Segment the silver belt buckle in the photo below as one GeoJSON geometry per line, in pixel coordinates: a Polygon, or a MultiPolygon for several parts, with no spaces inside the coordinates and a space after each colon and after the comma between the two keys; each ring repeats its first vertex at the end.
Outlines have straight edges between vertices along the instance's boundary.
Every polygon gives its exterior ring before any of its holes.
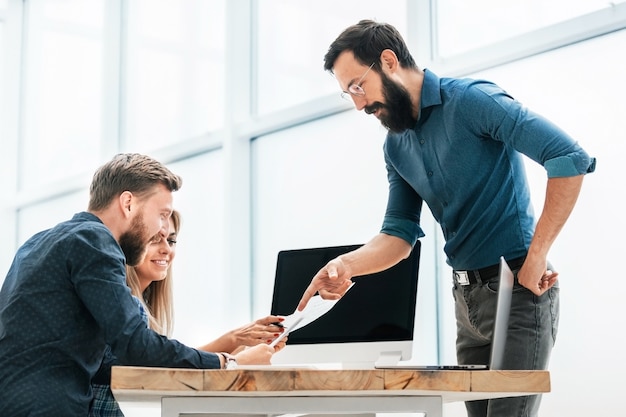
{"type": "Polygon", "coordinates": [[[465,286],[465,285],[469,285],[470,283],[467,271],[454,271],[454,275],[456,280],[458,284],[465,286]]]}

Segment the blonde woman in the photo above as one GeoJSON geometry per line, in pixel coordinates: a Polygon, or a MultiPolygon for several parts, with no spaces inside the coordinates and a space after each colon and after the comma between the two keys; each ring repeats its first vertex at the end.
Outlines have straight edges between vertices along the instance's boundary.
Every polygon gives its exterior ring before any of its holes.
{"type": "MultiPolygon", "coordinates": [[[[177,238],[181,224],[180,214],[174,210],[170,219],[169,234],[165,237],[159,234],[155,235],[149,244],[143,261],[135,267],[127,267],[127,283],[141,310],[148,327],[165,336],[171,337],[173,329],[173,320],[172,263],[175,257],[177,238]]],[[[230,331],[198,349],[209,352],[224,352],[229,354],[246,355],[245,347],[253,346],[270,341],[284,330],[276,324],[284,319],[278,316],[268,316],[230,331]]],[[[110,368],[116,361],[112,356],[102,367],[92,384],[94,395],[89,416],[110,417],[124,417],[110,390],[110,368]]],[[[277,352],[285,346],[285,338],[276,347],[277,352]]]]}

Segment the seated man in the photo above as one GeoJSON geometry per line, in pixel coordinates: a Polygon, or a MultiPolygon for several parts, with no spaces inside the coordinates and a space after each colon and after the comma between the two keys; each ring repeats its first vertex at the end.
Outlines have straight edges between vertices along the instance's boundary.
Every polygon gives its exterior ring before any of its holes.
{"type": "MultiPolygon", "coordinates": [[[[76,214],[72,219],[33,236],[19,248],[0,291],[0,416],[87,416],[92,396],[91,381],[101,364],[106,345],[121,362],[138,366],[198,368],[222,368],[226,360],[224,355],[197,350],[161,335],[147,327],[126,283],[126,265],[137,265],[143,258],[148,242],[158,233],[167,234],[173,202],[173,194],[181,185],[181,179],[160,163],[146,156],[135,154],[119,154],[96,171],[91,184],[88,211],[76,214]]],[[[259,344],[238,354],[235,359],[243,364],[269,364],[275,349],[266,344],[259,344]]]]}

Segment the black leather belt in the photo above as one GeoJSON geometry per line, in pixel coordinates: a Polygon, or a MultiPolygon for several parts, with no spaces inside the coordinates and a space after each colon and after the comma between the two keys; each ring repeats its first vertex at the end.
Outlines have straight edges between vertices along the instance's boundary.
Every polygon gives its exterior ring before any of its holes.
{"type": "MultiPolygon", "coordinates": [[[[469,285],[491,281],[495,278],[498,278],[499,272],[499,264],[498,264],[475,270],[453,270],[453,281],[460,285],[469,285]]],[[[511,270],[518,270],[524,264],[525,256],[507,261],[511,270]]]]}

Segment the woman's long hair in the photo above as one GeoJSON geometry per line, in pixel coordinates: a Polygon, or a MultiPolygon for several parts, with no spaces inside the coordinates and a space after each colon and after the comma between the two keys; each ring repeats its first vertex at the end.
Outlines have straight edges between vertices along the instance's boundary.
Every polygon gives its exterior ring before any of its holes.
{"type": "MultiPolygon", "coordinates": [[[[131,288],[131,293],[139,299],[143,304],[148,316],[149,323],[149,327],[160,334],[170,337],[173,331],[173,327],[174,309],[173,304],[172,265],[170,264],[164,279],[159,281],[153,281],[142,293],[138,276],[134,267],[127,266],[127,285],[131,288]]],[[[175,233],[179,233],[181,222],[180,214],[174,209],[171,217],[175,233]]]]}

